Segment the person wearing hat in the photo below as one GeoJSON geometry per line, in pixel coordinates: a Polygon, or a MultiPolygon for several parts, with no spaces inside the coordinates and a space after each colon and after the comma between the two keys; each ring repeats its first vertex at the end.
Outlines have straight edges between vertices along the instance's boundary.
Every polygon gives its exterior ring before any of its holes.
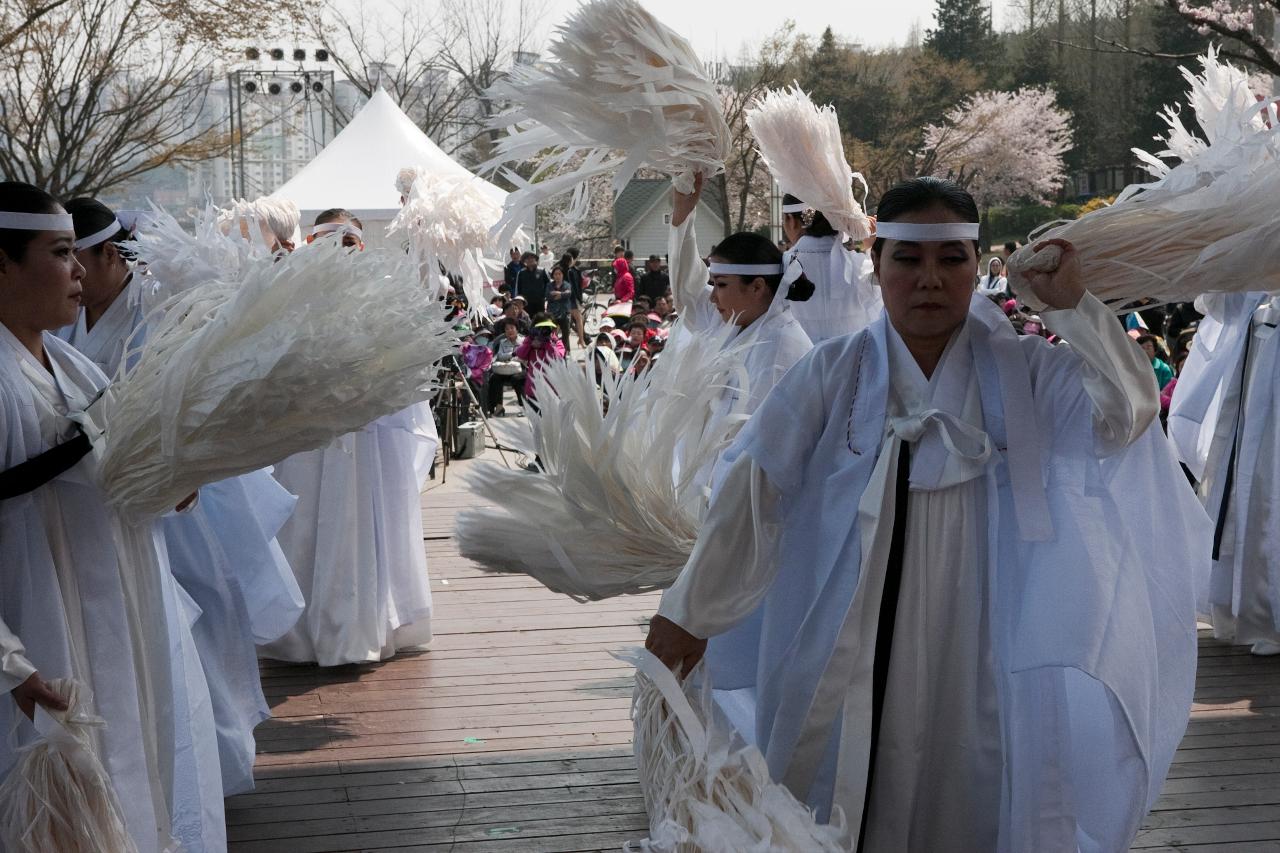
{"type": "Polygon", "coordinates": [[[529,311],[534,314],[540,313],[545,310],[547,296],[550,289],[550,279],[547,272],[539,267],[538,255],[531,252],[525,252],[521,257],[523,268],[517,275],[515,281],[515,294],[517,298],[524,297],[529,311]]]}
{"type": "Polygon", "coordinates": [[[648,298],[652,304],[656,304],[657,300],[666,296],[670,289],[670,281],[668,273],[661,269],[661,258],[656,254],[651,254],[646,262],[645,272],[641,276],[637,284],[637,293],[648,298]]]}
{"type": "Polygon", "coordinates": [[[564,343],[559,340],[557,323],[547,312],[535,314],[533,326],[530,333],[516,350],[515,355],[525,366],[524,397],[536,404],[536,395],[534,378],[544,367],[547,361],[566,358],[564,343]]]}
{"type": "Polygon", "coordinates": [[[509,385],[516,391],[518,405],[524,406],[524,385],[525,369],[517,354],[525,339],[520,331],[518,321],[510,317],[505,317],[496,324],[496,336],[489,344],[491,356],[484,400],[487,415],[501,416],[505,414],[504,399],[504,387],[509,385]]]}
{"type": "Polygon", "coordinates": [[[520,335],[527,335],[532,325],[529,315],[526,310],[526,301],[524,297],[516,296],[506,304],[503,314],[503,319],[515,321],[520,335]]]}

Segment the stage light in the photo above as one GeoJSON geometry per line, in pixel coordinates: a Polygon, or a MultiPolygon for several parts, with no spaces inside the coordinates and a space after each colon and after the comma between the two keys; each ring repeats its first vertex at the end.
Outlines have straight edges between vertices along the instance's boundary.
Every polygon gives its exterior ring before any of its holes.
{"type": "Polygon", "coordinates": [[[254,94],[257,90],[257,85],[254,81],[250,80],[245,82],[243,86],[244,91],[250,94],[254,94]]]}
{"type": "Polygon", "coordinates": [[[316,61],[323,62],[329,61],[330,56],[328,51],[325,49],[317,49],[314,53],[314,57],[316,61]]]}
{"type": "Polygon", "coordinates": [[[313,92],[318,94],[324,92],[324,86],[323,82],[319,81],[313,82],[311,87],[313,92]]]}
{"type": "Polygon", "coordinates": [[[250,47],[245,50],[244,54],[246,59],[252,61],[257,61],[260,57],[260,51],[255,47],[250,47]]]}
{"type": "Polygon", "coordinates": [[[290,83],[290,91],[295,94],[298,94],[302,92],[304,88],[302,82],[294,81],[290,83]]]}
{"type": "Polygon", "coordinates": [[[305,49],[295,48],[292,53],[293,60],[296,62],[301,62],[305,61],[307,55],[305,49]]]}
{"type": "Polygon", "coordinates": [[[276,61],[282,61],[284,57],[284,53],[283,49],[279,48],[274,48],[270,50],[269,54],[271,58],[276,61]]]}
{"type": "Polygon", "coordinates": [[[279,83],[272,82],[268,87],[268,93],[271,95],[278,95],[282,93],[282,88],[279,83]]]}

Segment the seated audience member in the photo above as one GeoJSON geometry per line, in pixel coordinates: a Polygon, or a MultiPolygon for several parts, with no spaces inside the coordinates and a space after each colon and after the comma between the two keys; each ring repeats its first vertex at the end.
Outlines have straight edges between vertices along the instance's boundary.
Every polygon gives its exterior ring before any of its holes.
{"type": "Polygon", "coordinates": [[[1158,388],[1162,390],[1175,378],[1172,368],[1160,357],[1159,346],[1156,337],[1148,334],[1138,337],[1137,343],[1143,350],[1150,361],[1156,378],[1158,388]]]}
{"type": "Polygon", "coordinates": [[[505,412],[503,397],[505,387],[511,386],[515,391],[519,405],[524,406],[525,369],[517,354],[525,338],[520,335],[517,321],[509,316],[498,322],[497,337],[489,344],[492,356],[485,398],[490,415],[503,416],[505,412]]]}
{"type": "Polygon", "coordinates": [[[517,348],[515,355],[525,365],[524,397],[536,406],[536,395],[534,379],[548,361],[565,358],[564,344],[559,340],[556,322],[545,311],[534,316],[534,322],[530,333],[517,348]]]}

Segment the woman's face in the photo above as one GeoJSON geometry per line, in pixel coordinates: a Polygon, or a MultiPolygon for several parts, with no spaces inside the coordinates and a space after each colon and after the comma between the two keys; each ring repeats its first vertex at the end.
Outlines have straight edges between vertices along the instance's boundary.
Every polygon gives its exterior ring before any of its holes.
{"type": "Polygon", "coordinates": [[[87,306],[97,307],[106,303],[118,293],[123,282],[128,273],[127,265],[114,244],[107,242],[75,253],[76,259],[84,269],[82,303],[87,306]]]}
{"type": "Polygon", "coordinates": [[[1003,269],[1003,264],[999,258],[993,258],[991,261],[989,266],[990,274],[996,276],[1000,275],[1003,269]]]}
{"type": "Polygon", "coordinates": [[[1140,344],[1148,359],[1154,361],[1156,357],[1156,349],[1154,343],[1147,339],[1140,344]]]}
{"type": "Polygon", "coordinates": [[[509,323],[504,327],[504,334],[507,340],[514,341],[518,338],[518,330],[515,324],[509,323]]]}
{"type": "Polygon", "coordinates": [[[73,248],[74,233],[70,231],[47,231],[38,233],[28,246],[22,261],[16,262],[0,251],[0,314],[8,326],[11,322],[29,330],[54,330],[76,322],[81,300],[84,267],[76,260],[73,248]]]}
{"type": "Polygon", "coordinates": [[[784,214],[782,218],[782,228],[787,240],[793,245],[804,235],[803,224],[799,215],[793,214],[784,214]]]}
{"type": "MultiPolygon", "coordinates": [[[[736,317],[736,324],[743,327],[748,326],[767,311],[774,295],[762,278],[758,277],[747,280],[737,275],[711,274],[709,280],[712,286],[711,302],[718,310],[723,319],[727,321],[736,317]]],[[[715,262],[730,263],[730,261],[712,256],[711,260],[715,262]]]]}
{"type": "MultiPolygon", "coordinates": [[[[949,338],[967,316],[978,264],[978,259],[972,241],[918,242],[885,240],[880,253],[873,253],[873,263],[881,288],[885,310],[896,331],[907,341],[930,341],[949,338]]],[[[941,206],[914,212],[895,221],[918,224],[966,221],[961,217],[941,206]]]]}
{"type": "Polygon", "coordinates": [[[558,286],[562,284],[564,279],[564,270],[558,266],[553,268],[551,276],[553,283],[558,286]]]}

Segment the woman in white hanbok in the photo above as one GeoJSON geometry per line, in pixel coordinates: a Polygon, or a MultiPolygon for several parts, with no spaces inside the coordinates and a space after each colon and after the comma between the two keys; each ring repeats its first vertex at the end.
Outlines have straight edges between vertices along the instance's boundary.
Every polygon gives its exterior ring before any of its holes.
{"type": "Polygon", "coordinates": [[[1280,499],[1280,394],[1275,393],[1280,375],[1280,295],[1256,293],[1208,293],[1196,302],[1203,315],[1172,399],[1167,427],[1183,461],[1199,483],[1201,497],[1215,526],[1212,568],[1200,585],[1200,609],[1211,618],[1216,637],[1250,647],[1258,655],[1280,654],[1280,499]]]}
{"type": "Polygon", "coordinates": [[[1190,712],[1196,649],[1192,576],[1208,560],[1209,525],[1153,421],[1159,406],[1148,364],[1103,304],[1083,290],[1070,246],[1058,271],[1034,278],[1036,294],[1053,308],[1044,317],[1069,346],[1015,335],[1001,311],[974,291],[979,213],[970,195],[947,181],[918,179],[892,189],[881,200],[873,256],[887,314],[863,332],[820,344],[779,383],[725,456],[707,519],[688,564],[653,619],[648,645],[667,665],[686,671],[704,655],[720,707],[743,735],[763,750],[773,776],[828,820],[841,810],[862,852],[975,851],[1058,853],[1125,850],[1157,795],[1190,712]]]}
{"type": "MultiPolygon", "coordinates": [[[[275,536],[291,513],[295,500],[266,470],[204,486],[189,507],[161,518],[172,572],[199,612],[192,629],[212,698],[223,791],[228,795],[253,789],[254,728],[270,716],[258,673],[256,643],[276,640],[295,624],[303,609],[301,593],[275,536]]],[[[141,347],[145,340],[142,289],[151,283],[131,270],[123,243],[128,237],[112,210],[94,199],[81,198],[66,203],[77,228],[77,258],[86,271],[82,281],[84,298],[76,323],[59,333],[111,377],[115,375],[126,353],[141,347]]]]}
{"type": "MultiPolygon", "coordinates": [[[[431,641],[431,598],[422,525],[421,492],[433,463],[439,440],[429,404],[423,402],[339,438],[325,448],[293,456],[276,465],[276,477],[300,502],[278,537],[305,597],[307,608],[295,627],[278,640],[259,647],[262,655],[293,662],[316,662],[323,666],[382,660],[395,654],[398,649],[422,645],[431,641]]],[[[350,224],[351,214],[336,209],[317,219],[316,226],[350,224]]],[[[346,234],[341,228],[316,235],[318,239],[342,239],[346,234]]]]}
{"type": "Polygon", "coordinates": [[[811,299],[791,305],[792,314],[815,345],[827,339],[861,331],[881,315],[883,308],[878,286],[875,282],[869,255],[848,249],[840,240],[840,235],[821,212],[810,208],[793,195],[783,196],[783,230],[792,247],[786,254],[788,264],[793,257],[815,288],[811,299]]]}
{"type": "Polygon", "coordinates": [[[79,306],[83,269],[75,259],[72,218],[49,195],[27,184],[0,183],[0,435],[3,439],[3,497],[0,501],[0,681],[16,701],[0,703],[0,731],[14,734],[0,742],[0,777],[12,771],[19,749],[35,740],[36,732],[22,714],[31,715],[33,703],[56,708],[45,682],[73,676],[93,691],[90,711],[106,720],[95,744],[119,801],[129,835],[142,853],[175,849],[224,850],[225,826],[210,697],[191,633],[192,608],[169,572],[164,539],[155,523],[123,518],[108,508],[95,482],[95,459],[86,437],[100,434],[86,410],[108,384],[98,367],[49,331],[74,322],[79,306]]]}

